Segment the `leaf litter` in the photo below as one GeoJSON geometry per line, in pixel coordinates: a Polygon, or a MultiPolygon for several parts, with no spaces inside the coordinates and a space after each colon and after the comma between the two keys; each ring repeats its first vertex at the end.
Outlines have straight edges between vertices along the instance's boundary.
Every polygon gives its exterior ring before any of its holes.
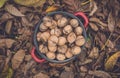
{"type": "MultiPolygon", "coordinates": [[[[33,0],[11,0],[13,1],[7,0],[9,1],[5,2],[1,5],[0,12],[0,65],[0,72],[5,71],[4,72],[4,74],[0,73],[0,76],[7,78],[23,78],[21,77],[30,78],[40,78],[38,77],[45,78],[77,78],[94,78],[98,77],[105,78],[110,78],[119,77],[119,68],[120,70],[119,61],[119,51],[120,35],[119,31],[120,29],[119,16],[120,8],[119,10],[120,1],[118,0],[111,1],[109,0],[101,0],[103,1],[95,0],[33,0]],[[35,30],[35,25],[48,13],[53,12],[55,11],[64,11],[66,12],[73,13],[81,11],[85,13],[85,14],[89,19],[89,25],[87,29],[86,30],[88,36],[87,40],[88,40],[83,50],[79,56],[75,60],[70,62],[70,63],[59,64],[55,64],[46,62],[41,64],[36,63],[31,57],[30,54],[32,47],[34,46],[33,41],[33,34],[35,30]]],[[[79,19],[82,20],[82,18],[79,19]]]]}

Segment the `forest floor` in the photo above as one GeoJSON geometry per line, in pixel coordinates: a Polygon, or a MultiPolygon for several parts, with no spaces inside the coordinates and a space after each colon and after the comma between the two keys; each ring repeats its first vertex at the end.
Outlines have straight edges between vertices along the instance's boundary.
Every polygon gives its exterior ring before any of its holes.
{"type": "Polygon", "coordinates": [[[120,0],[0,0],[0,78],[120,78],[120,0]],[[34,47],[33,38],[33,34],[35,30],[36,24],[47,14],[54,11],[62,11],[67,12],[73,14],[76,12],[84,12],[87,17],[88,17],[89,21],[89,23],[86,29],[87,35],[87,41],[83,50],[78,57],[74,60],[66,64],[57,64],[51,63],[48,61],[42,63],[38,63],[34,61],[30,54],[33,47],[34,47]]]}

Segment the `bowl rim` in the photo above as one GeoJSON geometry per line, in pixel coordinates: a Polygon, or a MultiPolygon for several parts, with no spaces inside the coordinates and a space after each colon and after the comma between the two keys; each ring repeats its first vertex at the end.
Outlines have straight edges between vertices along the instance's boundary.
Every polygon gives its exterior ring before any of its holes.
{"type": "MultiPolygon", "coordinates": [[[[35,46],[37,55],[46,60],[53,63],[63,63],[68,62],[75,59],[82,51],[82,49],[84,46],[84,44],[81,48],[81,52],[77,55],[74,55],[73,57],[65,59],[66,60],[61,61],[57,60],[53,60],[48,58],[43,54],[39,51],[39,45],[38,47],[37,36],[36,38],[37,34],[37,33],[39,29],[39,27],[42,22],[42,20],[40,20],[36,26],[35,29],[33,37],[34,42],[33,40],[35,46]]],[[[52,16],[56,14],[62,14],[63,16],[67,15],[67,16],[78,20],[81,27],[82,27],[83,31],[83,35],[85,39],[85,43],[86,43],[87,35],[83,24],[79,18],[72,14],[67,12],[59,11],[55,11],[57,12],[52,12],[46,15],[47,16],[52,16]]]]}

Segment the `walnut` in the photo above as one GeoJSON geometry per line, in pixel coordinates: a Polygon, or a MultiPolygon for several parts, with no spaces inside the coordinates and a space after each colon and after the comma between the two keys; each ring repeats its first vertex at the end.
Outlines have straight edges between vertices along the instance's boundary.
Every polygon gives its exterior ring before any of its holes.
{"type": "Polygon", "coordinates": [[[78,36],[76,39],[75,43],[77,46],[81,46],[84,45],[85,41],[85,38],[82,36],[78,36]]]}
{"type": "Polygon", "coordinates": [[[47,52],[49,53],[46,53],[46,56],[50,59],[55,59],[55,53],[51,52],[47,52]]]}
{"type": "Polygon", "coordinates": [[[43,23],[41,23],[39,28],[41,32],[42,31],[46,31],[48,29],[47,25],[46,27],[43,23]]]}
{"type": "Polygon", "coordinates": [[[63,44],[64,46],[67,41],[65,37],[59,37],[58,40],[58,45],[62,46],[63,44]]]}
{"type": "Polygon", "coordinates": [[[48,51],[48,49],[46,45],[45,47],[42,43],[40,46],[39,44],[39,51],[42,53],[47,53],[48,51]]]}
{"type": "Polygon", "coordinates": [[[48,46],[49,51],[54,52],[57,50],[57,46],[48,46]]]}
{"type": "Polygon", "coordinates": [[[52,35],[60,36],[62,34],[61,30],[56,27],[56,28],[51,30],[50,33],[52,35]]]}
{"type": "Polygon", "coordinates": [[[41,40],[47,42],[47,41],[50,36],[50,34],[47,30],[45,33],[44,31],[41,35],[40,41],[41,40]]]}
{"type": "Polygon", "coordinates": [[[71,53],[71,49],[69,47],[67,51],[65,54],[65,56],[68,58],[70,58],[74,55],[71,53]]]}
{"type": "Polygon", "coordinates": [[[41,37],[41,32],[38,32],[37,35],[37,41],[40,41],[41,37]]]}
{"type": "Polygon", "coordinates": [[[79,23],[77,19],[71,19],[70,21],[70,25],[75,28],[76,27],[80,24],[79,23]]]}
{"type": "Polygon", "coordinates": [[[61,61],[66,59],[64,58],[66,58],[64,54],[57,54],[56,58],[58,58],[56,59],[61,61]]]}
{"type": "Polygon", "coordinates": [[[61,53],[65,53],[67,50],[67,45],[62,45],[64,46],[58,46],[58,52],[61,53]]]}
{"type": "Polygon", "coordinates": [[[76,35],[81,35],[83,31],[82,27],[76,27],[75,30],[76,35]]]}
{"type": "Polygon", "coordinates": [[[59,27],[63,27],[67,25],[68,21],[68,19],[64,17],[61,18],[57,21],[59,22],[57,22],[59,27]]]}
{"type": "Polygon", "coordinates": [[[70,43],[72,43],[76,40],[76,36],[74,32],[71,32],[67,37],[67,41],[70,43]]]}
{"type": "Polygon", "coordinates": [[[71,25],[68,25],[64,27],[63,32],[65,34],[69,34],[72,30],[72,29],[71,25]]]}
{"type": "Polygon", "coordinates": [[[58,37],[55,35],[53,35],[49,37],[49,40],[48,45],[50,46],[54,46],[53,45],[58,43],[58,37]],[[52,44],[50,45],[50,43],[54,43],[52,44]]]}
{"type": "Polygon", "coordinates": [[[76,55],[80,53],[81,52],[81,48],[79,46],[75,46],[73,47],[72,47],[71,51],[73,55],[76,55]]]}
{"type": "Polygon", "coordinates": [[[55,20],[58,20],[62,18],[62,15],[60,14],[56,14],[54,17],[55,20]]]}

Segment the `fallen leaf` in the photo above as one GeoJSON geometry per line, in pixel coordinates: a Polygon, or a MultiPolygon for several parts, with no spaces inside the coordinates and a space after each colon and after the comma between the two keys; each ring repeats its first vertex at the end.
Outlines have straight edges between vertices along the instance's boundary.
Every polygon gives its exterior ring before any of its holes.
{"type": "Polygon", "coordinates": [[[92,62],[92,59],[85,59],[85,61],[83,62],[79,62],[79,65],[84,65],[92,62]]]}
{"type": "Polygon", "coordinates": [[[98,31],[98,29],[97,25],[91,22],[89,24],[92,30],[93,29],[94,31],[98,31]]]}
{"type": "Polygon", "coordinates": [[[37,6],[42,7],[43,6],[46,1],[47,0],[14,0],[15,3],[26,6],[31,7],[39,7],[37,6]]]}
{"type": "Polygon", "coordinates": [[[67,71],[63,71],[60,76],[60,78],[74,78],[74,73],[71,71],[69,71],[65,72],[67,71]]]}
{"type": "Polygon", "coordinates": [[[11,34],[10,33],[12,26],[12,20],[8,20],[5,27],[5,30],[7,34],[11,34]]]}
{"type": "Polygon", "coordinates": [[[108,28],[110,32],[113,32],[115,28],[114,25],[115,27],[115,20],[112,14],[112,12],[110,12],[108,16],[108,28]]]}
{"type": "Polygon", "coordinates": [[[23,17],[21,19],[22,26],[25,26],[32,27],[33,25],[27,18],[23,17]]]}
{"type": "Polygon", "coordinates": [[[59,9],[59,6],[51,5],[53,6],[48,7],[45,12],[47,13],[55,11],[59,9]]]}
{"type": "Polygon", "coordinates": [[[91,1],[92,8],[91,6],[92,11],[90,12],[89,16],[93,16],[93,15],[97,10],[98,9],[97,5],[95,1],[91,1]]]}
{"type": "Polygon", "coordinates": [[[79,11],[80,11],[81,7],[80,9],[80,3],[82,3],[78,0],[63,0],[63,5],[64,3],[66,7],[65,7],[67,11],[73,13],[79,11]]]}
{"type": "Polygon", "coordinates": [[[97,47],[93,47],[93,48],[90,53],[89,56],[90,58],[97,59],[99,56],[99,51],[97,47]]]}
{"type": "Polygon", "coordinates": [[[112,78],[111,75],[104,71],[97,70],[95,71],[88,71],[88,74],[96,76],[102,78],[112,78]]]}
{"type": "Polygon", "coordinates": [[[46,1],[47,0],[38,0],[40,1],[32,5],[34,7],[39,7],[37,6],[42,7],[43,7],[43,6],[46,1]]]}
{"type": "Polygon", "coordinates": [[[8,73],[6,77],[7,78],[12,78],[13,73],[13,69],[12,68],[8,68],[8,73]]]}
{"type": "Polygon", "coordinates": [[[26,16],[20,12],[17,8],[10,4],[7,4],[5,7],[6,11],[7,11],[11,14],[15,16],[17,16],[19,17],[26,16]]]}
{"type": "Polygon", "coordinates": [[[19,67],[23,60],[25,55],[25,51],[22,49],[20,49],[20,51],[19,49],[13,57],[12,60],[12,68],[15,69],[19,68],[19,67]]]}
{"type": "Polygon", "coordinates": [[[11,48],[13,44],[13,43],[17,42],[16,41],[12,39],[6,39],[8,38],[4,39],[0,39],[0,47],[2,47],[11,48]]]}
{"type": "Polygon", "coordinates": [[[104,27],[105,27],[109,26],[105,23],[104,23],[99,19],[95,17],[91,17],[89,20],[90,22],[94,22],[100,24],[104,27]]]}
{"type": "Polygon", "coordinates": [[[32,6],[34,4],[39,2],[41,0],[14,0],[15,3],[26,6],[32,6]]]}
{"type": "Polygon", "coordinates": [[[48,75],[40,72],[41,73],[36,74],[33,78],[50,78],[48,75]]]}
{"type": "Polygon", "coordinates": [[[117,61],[120,56],[120,51],[117,52],[113,54],[113,55],[109,57],[105,64],[105,70],[109,71],[112,70],[115,65],[117,61]]]}
{"type": "Polygon", "coordinates": [[[3,7],[3,6],[7,0],[0,0],[0,8],[3,7]]]}
{"type": "Polygon", "coordinates": [[[110,40],[108,38],[108,42],[106,46],[112,48],[116,47],[115,46],[114,43],[110,40]]]}

